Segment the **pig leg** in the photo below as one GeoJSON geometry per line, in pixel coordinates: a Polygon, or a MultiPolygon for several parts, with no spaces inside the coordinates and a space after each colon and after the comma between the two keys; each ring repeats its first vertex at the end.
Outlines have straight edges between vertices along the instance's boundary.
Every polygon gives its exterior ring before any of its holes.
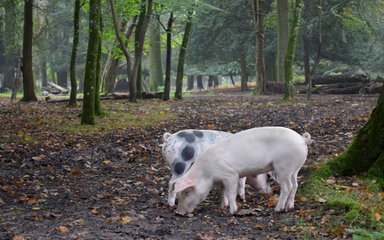
{"type": "Polygon", "coordinates": [[[171,182],[173,182],[174,178],[173,174],[170,181],[169,180],[168,193],[168,205],[172,207],[175,206],[176,197],[177,193],[171,191],[173,190],[172,187],[171,182]]]}
{"type": "Polygon", "coordinates": [[[236,175],[228,177],[223,181],[225,194],[227,196],[229,204],[230,212],[232,214],[234,214],[237,210],[236,195],[237,197],[237,189],[239,177],[237,173],[236,174],[236,175]]]}
{"type": "Polygon", "coordinates": [[[292,174],[291,178],[292,188],[290,193],[289,194],[287,202],[285,207],[285,211],[286,211],[290,210],[294,208],[294,200],[297,189],[298,188],[297,177],[299,170],[298,170],[293,174],[292,174]]]}
{"type": "Polygon", "coordinates": [[[229,202],[228,204],[228,199],[225,193],[225,190],[223,185],[221,183],[219,187],[220,190],[221,200],[220,204],[220,208],[226,208],[224,207],[228,206],[229,202]]]}
{"type": "Polygon", "coordinates": [[[237,187],[238,194],[244,203],[246,201],[245,196],[245,185],[247,178],[245,177],[241,178],[239,178],[238,183],[238,189],[237,187]]]}
{"type": "Polygon", "coordinates": [[[280,181],[280,194],[277,205],[276,204],[275,211],[277,212],[281,212],[285,210],[285,205],[286,207],[287,200],[292,188],[291,175],[291,174],[284,173],[284,171],[280,172],[277,172],[278,177],[280,181]]]}

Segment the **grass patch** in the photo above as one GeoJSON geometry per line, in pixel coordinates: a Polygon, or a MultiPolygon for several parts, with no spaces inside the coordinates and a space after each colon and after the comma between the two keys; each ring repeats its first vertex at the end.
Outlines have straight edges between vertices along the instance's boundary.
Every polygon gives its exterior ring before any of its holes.
{"type": "Polygon", "coordinates": [[[352,235],[360,236],[364,238],[353,238],[356,239],[370,239],[363,237],[373,234],[380,236],[384,230],[384,193],[378,183],[374,180],[358,178],[334,178],[328,165],[324,165],[311,174],[303,189],[299,192],[313,201],[325,202],[325,208],[333,209],[341,214],[342,219],[352,235]]]}
{"type": "Polygon", "coordinates": [[[135,114],[124,112],[106,112],[101,116],[97,117],[97,124],[93,126],[91,125],[81,125],[79,121],[74,122],[69,124],[61,124],[54,126],[58,131],[66,132],[94,134],[100,134],[128,128],[131,127],[146,127],[155,125],[160,122],[175,118],[174,114],[163,111],[152,111],[147,113],[135,114]]]}

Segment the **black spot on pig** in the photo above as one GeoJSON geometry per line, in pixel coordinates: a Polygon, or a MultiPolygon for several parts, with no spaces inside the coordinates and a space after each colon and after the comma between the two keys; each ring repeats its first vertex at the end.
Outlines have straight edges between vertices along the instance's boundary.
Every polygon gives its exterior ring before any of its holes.
{"type": "Polygon", "coordinates": [[[191,133],[185,132],[181,132],[176,135],[181,138],[185,138],[186,141],[190,143],[194,142],[195,140],[195,136],[191,133]]]}
{"type": "Polygon", "coordinates": [[[195,130],[194,129],[193,133],[196,137],[201,138],[203,138],[203,134],[204,136],[203,132],[195,130]]]}
{"type": "Polygon", "coordinates": [[[186,137],[184,136],[188,133],[183,131],[181,132],[180,132],[176,135],[181,138],[186,137]]]}
{"type": "Polygon", "coordinates": [[[190,143],[194,142],[195,140],[195,135],[191,134],[193,133],[185,132],[181,132],[176,135],[181,138],[185,138],[186,141],[190,143]]]}
{"type": "Polygon", "coordinates": [[[195,136],[191,133],[185,133],[187,134],[183,137],[185,138],[187,142],[191,143],[195,141],[195,136]]]}
{"type": "Polygon", "coordinates": [[[178,162],[174,165],[173,169],[175,174],[176,173],[177,175],[181,175],[184,171],[186,166],[186,164],[182,162],[178,162]]]}
{"type": "Polygon", "coordinates": [[[181,153],[181,156],[184,161],[188,161],[192,159],[194,157],[195,151],[193,147],[189,145],[188,145],[184,147],[181,153]]]}

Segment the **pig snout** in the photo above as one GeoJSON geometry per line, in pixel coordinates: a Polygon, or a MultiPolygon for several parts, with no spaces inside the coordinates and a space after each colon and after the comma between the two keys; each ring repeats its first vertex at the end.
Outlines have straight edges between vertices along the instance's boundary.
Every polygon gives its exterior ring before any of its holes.
{"type": "Polygon", "coordinates": [[[260,192],[258,193],[264,193],[271,194],[272,192],[272,188],[271,190],[270,184],[268,180],[268,175],[265,173],[255,176],[251,177],[247,177],[247,183],[257,190],[260,192]]]}
{"type": "Polygon", "coordinates": [[[189,213],[187,209],[181,207],[177,207],[176,212],[175,210],[176,214],[183,216],[189,213]]]}

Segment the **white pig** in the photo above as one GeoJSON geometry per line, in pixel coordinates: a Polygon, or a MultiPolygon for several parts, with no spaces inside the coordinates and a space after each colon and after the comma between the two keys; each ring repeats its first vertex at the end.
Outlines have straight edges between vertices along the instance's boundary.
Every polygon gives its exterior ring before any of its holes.
{"type": "MultiPolygon", "coordinates": [[[[227,132],[211,130],[204,130],[188,129],[186,130],[182,130],[173,134],[167,132],[163,134],[162,154],[165,160],[172,170],[172,175],[170,183],[182,176],[190,169],[198,155],[212,145],[233,134],[227,132]]],[[[273,173],[273,171],[269,173],[257,175],[256,177],[240,178],[238,184],[238,194],[245,203],[245,181],[258,191],[260,193],[265,193],[269,194],[272,193],[269,179],[276,180],[270,177],[273,173]]],[[[169,184],[168,199],[168,203],[171,207],[175,205],[176,193],[172,193],[169,184]]],[[[228,205],[228,200],[222,191],[222,195],[220,207],[224,207],[228,205]]]]}
{"type": "Polygon", "coordinates": [[[287,211],[294,208],[294,199],[298,185],[297,182],[297,175],[306,160],[308,151],[307,146],[311,141],[309,133],[304,133],[302,136],[290,129],[282,127],[262,127],[258,128],[254,128],[240,132],[229,137],[212,146],[197,157],[195,163],[185,175],[171,183],[173,193],[180,193],[177,212],[182,215],[192,212],[198,204],[205,200],[214,182],[223,184],[225,194],[229,200],[230,213],[233,214],[237,211],[236,196],[237,190],[237,184],[239,177],[254,176],[274,170],[277,178],[280,184],[280,194],[277,205],[275,208],[275,212],[287,211]]]}

